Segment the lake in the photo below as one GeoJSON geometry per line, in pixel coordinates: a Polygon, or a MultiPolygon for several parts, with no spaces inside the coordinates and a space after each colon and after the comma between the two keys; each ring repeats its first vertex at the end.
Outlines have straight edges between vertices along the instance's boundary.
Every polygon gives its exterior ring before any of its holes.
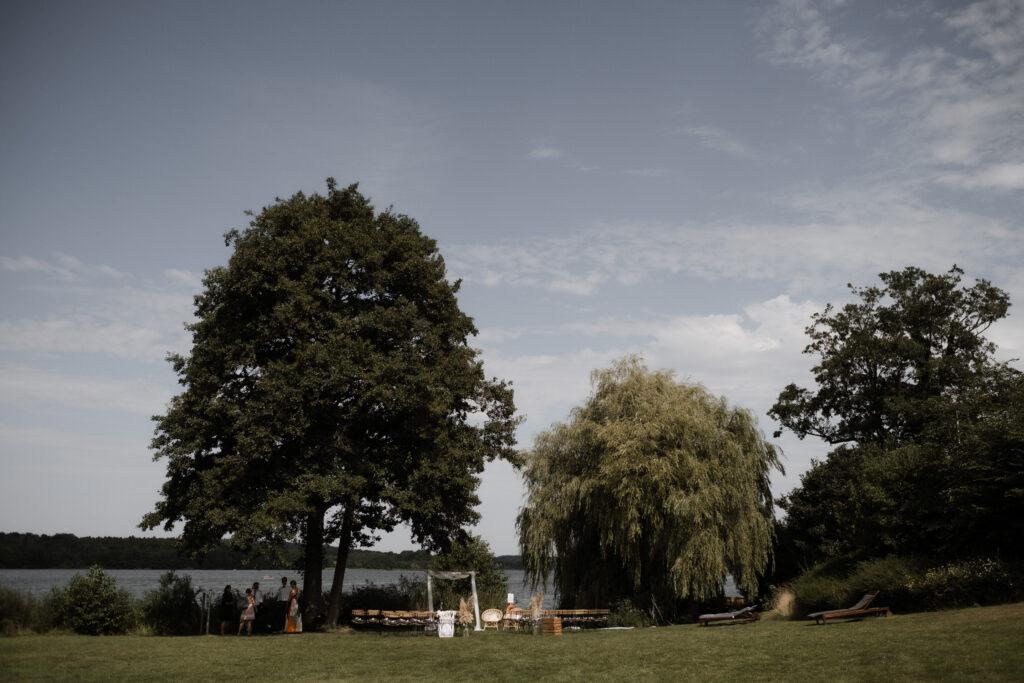
{"type": "MultiPolygon", "coordinates": [[[[265,593],[271,593],[279,587],[281,576],[299,579],[298,573],[280,569],[203,570],[202,569],[179,570],[177,574],[190,576],[195,587],[220,594],[227,584],[242,591],[258,580],[265,593]]],[[[41,598],[55,586],[64,586],[76,574],[86,574],[88,569],[0,569],[0,585],[41,598]]],[[[397,584],[403,575],[412,580],[423,580],[424,572],[420,570],[391,570],[347,569],[343,591],[349,592],[368,583],[381,586],[397,584]]],[[[143,570],[111,569],[104,572],[116,580],[119,587],[127,589],[137,600],[158,587],[160,578],[166,570],[143,570]]],[[[515,594],[517,605],[525,607],[534,593],[528,585],[524,570],[506,570],[509,591],[515,594]]],[[[543,607],[547,609],[557,608],[555,591],[545,591],[543,607]]],[[[731,577],[726,577],[725,594],[731,598],[740,595],[731,577]]],[[[324,570],[322,579],[325,590],[329,590],[333,579],[334,569],[324,570]]]]}
{"type": "MultiPolygon", "coordinates": [[[[258,580],[264,593],[271,593],[279,587],[281,575],[302,581],[297,573],[281,569],[266,569],[211,570],[189,569],[177,570],[177,574],[190,576],[194,587],[221,593],[227,584],[242,591],[258,580]]],[[[75,574],[86,574],[88,569],[0,569],[0,585],[38,597],[44,596],[55,586],[65,586],[75,574]]],[[[381,586],[397,584],[403,575],[412,580],[423,580],[424,572],[420,570],[390,570],[346,569],[343,591],[349,592],[368,583],[381,586]]],[[[145,570],[112,569],[103,571],[116,580],[119,587],[127,589],[136,600],[156,589],[165,570],[145,570]]],[[[504,570],[509,580],[509,591],[514,593],[519,606],[526,606],[533,593],[527,584],[524,570],[504,570]]],[[[323,571],[323,590],[329,590],[333,579],[334,569],[323,571]]],[[[544,594],[544,608],[555,608],[555,595],[544,594]]]]}

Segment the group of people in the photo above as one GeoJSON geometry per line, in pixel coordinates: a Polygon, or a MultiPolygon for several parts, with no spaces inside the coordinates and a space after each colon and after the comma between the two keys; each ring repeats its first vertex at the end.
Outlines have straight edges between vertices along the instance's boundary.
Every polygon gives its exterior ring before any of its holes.
{"type": "MultiPolygon", "coordinates": [[[[274,595],[274,600],[265,600],[258,582],[254,582],[252,587],[245,590],[237,634],[240,635],[244,629],[248,635],[252,635],[254,622],[263,625],[267,630],[286,633],[302,633],[302,621],[300,601],[301,593],[294,579],[289,583],[287,577],[282,577],[280,587],[274,595]],[[275,624],[283,624],[283,628],[279,630],[275,628],[275,624]]],[[[227,585],[224,590],[220,605],[221,635],[225,635],[229,624],[234,621],[237,606],[234,592],[231,586],[227,585]]]]}

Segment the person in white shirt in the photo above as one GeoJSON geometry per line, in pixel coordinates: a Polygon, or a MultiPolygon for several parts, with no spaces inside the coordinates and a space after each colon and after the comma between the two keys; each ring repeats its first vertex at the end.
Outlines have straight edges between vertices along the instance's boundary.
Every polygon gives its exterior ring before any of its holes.
{"type": "Polygon", "coordinates": [[[273,630],[283,632],[287,616],[287,612],[290,595],[290,587],[286,576],[281,576],[281,586],[276,593],[273,620],[273,630]]]}

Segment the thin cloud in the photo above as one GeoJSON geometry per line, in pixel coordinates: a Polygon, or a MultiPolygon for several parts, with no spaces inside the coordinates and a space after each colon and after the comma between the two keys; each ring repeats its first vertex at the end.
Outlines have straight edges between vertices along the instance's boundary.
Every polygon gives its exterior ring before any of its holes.
{"type": "Polygon", "coordinates": [[[169,388],[144,380],[120,380],[99,376],[73,375],[24,364],[7,364],[0,367],[0,402],[21,408],[56,406],[68,406],[85,410],[149,416],[161,412],[170,397],[169,388]]]}
{"type": "Polygon", "coordinates": [[[530,150],[526,156],[528,159],[541,161],[552,160],[556,160],[562,158],[564,154],[561,150],[547,146],[537,146],[530,150]]]}
{"type": "Polygon", "coordinates": [[[559,237],[496,245],[452,245],[445,254],[453,275],[489,287],[519,286],[589,297],[607,286],[634,286],[669,276],[682,275],[714,281],[730,278],[777,280],[785,292],[796,293],[841,282],[871,279],[879,272],[912,264],[942,272],[955,262],[977,273],[983,267],[988,270],[1024,262],[1024,234],[1001,222],[974,213],[924,205],[904,188],[871,184],[831,191],[820,187],[799,188],[776,198],[779,205],[804,217],[793,224],[761,223],[744,218],[708,224],[666,224],[631,221],[594,226],[559,237]]]}
{"type": "Polygon", "coordinates": [[[627,169],[625,172],[626,175],[635,177],[652,178],[656,178],[663,177],[670,174],[669,169],[659,168],[637,168],[635,169],[627,169]]]}
{"type": "Polygon", "coordinates": [[[987,189],[1002,191],[1015,191],[1024,190],[1024,164],[1014,164],[1009,163],[993,165],[970,174],[953,173],[937,177],[938,182],[953,187],[966,190],[987,189]]]}
{"type": "Polygon", "coordinates": [[[932,35],[951,34],[953,39],[934,44],[919,44],[902,54],[897,47],[878,49],[877,42],[838,27],[850,7],[840,3],[813,4],[803,0],[789,0],[777,3],[762,13],[758,26],[764,57],[773,64],[807,70],[858,105],[849,112],[859,123],[870,126],[879,159],[892,168],[905,168],[906,177],[965,190],[1016,190],[1017,176],[1012,168],[1024,152],[1024,40],[1024,4],[1007,0],[985,0],[951,12],[928,13],[921,7],[914,16],[892,20],[928,25],[932,35]]]}
{"type": "Polygon", "coordinates": [[[727,155],[742,159],[757,159],[761,156],[752,148],[725,130],[714,126],[706,125],[686,127],[683,131],[685,135],[697,138],[704,146],[727,155]]]}
{"type": "Polygon", "coordinates": [[[192,299],[198,279],[185,271],[169,270],[164,283],[141,280],[105,265],[87,265],[72,255],[60,254],[50,261],[29,257],[0,260],[0,266],[13,275],[12,291],[29,290],[52,299],[56,304],[46,316],[0,319],[0,351],[38,353],[87,353],[127,359],[161,362],[168,351],[182,351],[187,347],[188,339],[183,324],[192,318],[192,299]]]}

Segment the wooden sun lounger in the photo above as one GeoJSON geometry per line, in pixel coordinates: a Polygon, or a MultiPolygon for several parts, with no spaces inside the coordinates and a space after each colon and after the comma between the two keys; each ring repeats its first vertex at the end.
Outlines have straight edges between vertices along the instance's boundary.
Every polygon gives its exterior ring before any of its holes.
{"type": "Polygon", "coordinates": [[[827,624],[828,619],[853,617],[869,615],[878,616],[891,616],[893,612],[887,607],[870,607],[870,605],[880,591],[866,594],[854,605],[848,608],[823,611],[814,613],[807,615],[809,617],[814,617],[817,624],[827,624]]]}
{"type": "Polygon", "coordinates": [[[760,620],[760,614],[755,611],[758,605],[751,605],[738,610],[731,612],[707,614],[699,615],[698,620],[700,625],[706,626],[713,622],[727,621],[734,622],[745,621],[752,622],[760,620]]]}

